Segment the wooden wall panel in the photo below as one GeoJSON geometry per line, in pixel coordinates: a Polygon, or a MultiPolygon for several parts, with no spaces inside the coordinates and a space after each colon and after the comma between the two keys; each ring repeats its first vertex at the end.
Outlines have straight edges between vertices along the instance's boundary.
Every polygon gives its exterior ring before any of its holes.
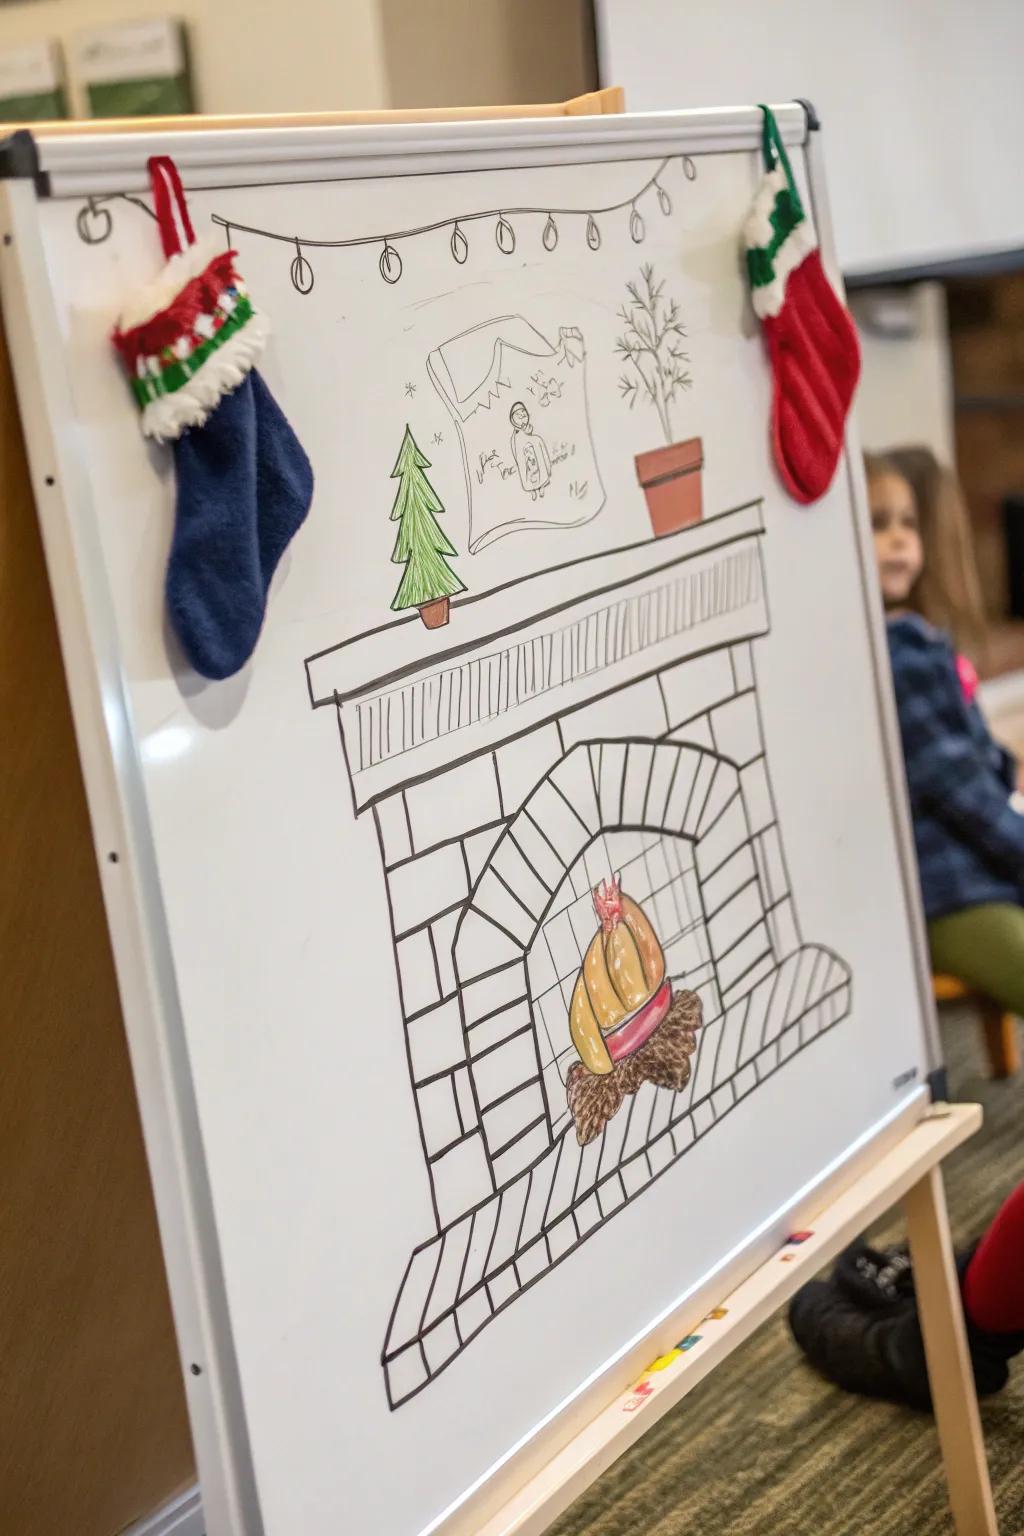
{"type": "Polygon", "coordinates": [[[0,1066],[0,1530],[13,1536],[111,1536],[194,1478],[194,1465],[161,1253],[61,660],[7,356],[0,336],[0,1066]]]}
{"type": "Polygon", "coordinates": [[[1024,272],[953,280],[949,285],[949,313],[956,402],[956,445],[958,469],[970,506],[980,573],[988,612],[995,621],[1005,617],[1007,606],[1007,579],[1002,504],[1005,495],[1024,493],[1024,272]]]}

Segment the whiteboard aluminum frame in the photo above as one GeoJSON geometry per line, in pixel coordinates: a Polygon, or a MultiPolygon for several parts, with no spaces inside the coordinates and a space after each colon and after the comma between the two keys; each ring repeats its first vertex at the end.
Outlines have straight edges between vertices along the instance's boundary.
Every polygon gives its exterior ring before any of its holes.
{"type": "MultiPolygon", "coordinates": [[[[761,144],[761,114],[756,106],[684,112],[414,124],[357,124],[327,127],[253,128],[226,130],[65,135],[38,141],[40,167],[52,197],[97,196],[112,192],[148,192],[147,160],[152,155],[173,154],[187,191],[269,183],[276,169],[282,182],[353,179],[503,169],[729,151],[747,152],[761,144]]],[[[773,109],[786,147],[802,148],[808,135],[804,107],[790,102],[773,109]]]]}
{"type": "MultiPolygon", "coordinates": [[[[33,181],[0,181],[0,290],[74,719],[171,1294],[209,1536],[262,1536],[263,1528],[204,1150],[143,782],[85,459],[77,428],[56,309],[49,285],[33,181]]],[[[411,125],[275,128],[69,136],[39,141],[41,180],[52,197],[68,198],[144,190],[146,157],[171,151],[190,189],[266,183],[268,166],[278,168],[283,182],[467,171],[760,149],[761,113],[749,107],[668,114],[411,125]]],[[[795,1214],[842,1187],[922,1115],[927,1094],[919,1087],[848,1153],[842,1166],[811,1185],[617,1356],[427,1529],[469,1536],[596,1413],[680,1324],[753,1270],[795,1214]]],[[[878,707],[904,891],[912,922],[925,1057],[935,1083],[940,1056],[913,846],[857,437],[852,424],[847,432],[847,462],[878,707]]],[[[800,104],[775,108],[786,145],[806,149],[809,184],[826,266],[838,286],[820,143],[800,104]]]]}
{"type": "MultiPolygon", "coordinates": [[[[913,942],[913,950],[930,1070],[930,1085],[935,1098],[946,1098],[946,1081],[932,977],[902,747],[891,675],[884,613],[875,559],[864,458],[855,416],[852,412],[847,419],[845,435],[846,454],[839,471],[847,475],[854,512],[854,528],[859,556],[866,625],[872,654],[875,688],[882,733],[892,815],[913,942]]],[[[817,231],[823,264],[836,291],[845,299],[845,287],[837,261],[821,131],[819,126],[809,132],[804,146],[812,215],[817,231]]]]}

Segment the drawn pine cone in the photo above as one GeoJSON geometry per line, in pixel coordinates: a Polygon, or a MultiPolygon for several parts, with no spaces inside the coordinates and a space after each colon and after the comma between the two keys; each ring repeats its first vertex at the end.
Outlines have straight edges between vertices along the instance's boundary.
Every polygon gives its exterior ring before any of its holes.
{"type": "Polygon", "coordinates": [[[647,1078],[640,1061],[642,1049],[616,1065],[614,1071],[622,1087],[623,1095],[635,1094],[647,1078]]]}
{"type": "Polygon", "coordinates": [[[647,1080],[658,1086],[678,1091],[685,1087],[690,1079],[692,1046],[688,1046],[686,1039],[688,1032],[671,1024],[667,1018],[662,1025],[646,1043],[637,1051],[634,1058],[642,1081],[647,1080]]]}
{"type": "Polygon", "coordinates": [[[691,1076],[691,1057],[696,1048],[697,1030],[702,1022],[702,1003],[697,993],[683,990],[676,995],[664,1020],[651,1037],[631,1056],[616,1064],[611,1073],[596,1076],[577,1061],[569,1071],[566,1080],[568,1106],[575,1122],[578,1143],[582,1146],[595,1139],[620,1108],[625,1096],[636,1093],[645,1081],[675,1091],[685,1088],[691,1076]]]}
{"type": "Polygon", "coordinates": [[[678,1026],[687,1033],[694,1036],[694,1045],[696,1041],[696,1030],[701,1027],[703,1020],[702,1002],[698,993],[687,990],[676,993],[662,1027],[671,1024],[678,1026]]]}
{"type": "Polygon", "coordinates": [[[571,1067],[566,1079],[568,1106],[575,1122],[577,1141],[582,1147],[595,1139],[621,1106],[624,1092],[620,1073],[615,1070],[605,1075],[593,1075],[578,1061],[571,1067]]]}

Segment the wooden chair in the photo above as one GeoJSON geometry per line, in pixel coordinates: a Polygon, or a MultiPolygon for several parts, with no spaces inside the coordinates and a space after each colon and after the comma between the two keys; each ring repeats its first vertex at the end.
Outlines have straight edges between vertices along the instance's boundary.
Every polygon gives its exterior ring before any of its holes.
{"type": "Polygon", "coordinates": [[[979,1016],[992,1078],[1000,1079],[1012,1076],[1020,1069],[1020,1059],[1015,1020],[1012,1014],[1004,1012],[998,1003],[974,990],[954,976],[939,974],[933,977],[934,996],[938,1003],[964,1002],[975,1006],[979,1016]]]}

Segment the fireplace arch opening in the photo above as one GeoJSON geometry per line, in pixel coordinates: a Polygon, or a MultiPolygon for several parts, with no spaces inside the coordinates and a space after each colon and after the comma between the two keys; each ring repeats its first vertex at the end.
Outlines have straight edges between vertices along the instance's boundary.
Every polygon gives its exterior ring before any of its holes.
{"type": "Polygon", "coordinates": [[[565,1081],[578,1056],[569,1031],[571,993],[596,927],[593,887],[621,873],[623,891],[644,910],[664,953],[665,973],[674,987],[698,992],[708,1026],[722,1017],[722,967],[730,987],[762,980],[781,957],[769,931],[769,904],[758,873],[739,769],[732,761],[709,749],[663,741],[609,741],[578,742],[547,772],[524,801],[481,870],[455,931],[452,959],[461,992],[483,981],[508,1002],[465,1022],[467,1054],[475,1101],[496,1189],[515,1177],[573,1128],[565,1081]],[[710,909],[702,888],[705,879],[713,884],[710,909]]]}

